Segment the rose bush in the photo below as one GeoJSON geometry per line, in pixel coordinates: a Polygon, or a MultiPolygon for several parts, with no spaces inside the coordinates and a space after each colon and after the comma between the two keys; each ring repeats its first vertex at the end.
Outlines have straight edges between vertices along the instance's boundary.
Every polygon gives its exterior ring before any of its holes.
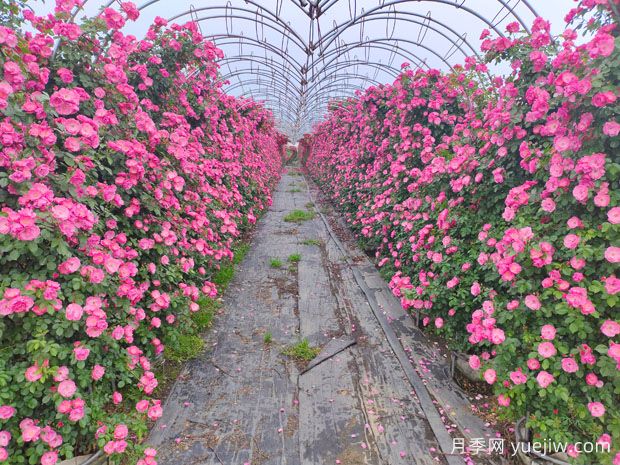
{"type": "Polygon", "coordinates": [[[310,141],[307,169],[325,188],[366,248],[374,251],[392,289],[405,308],[420,312],[425,328],[445,336],[451,347],[469,352],[471,367],[480,368],[485,382],[492,384],[507,418],[527,417],[527,424],[543,439],[569,443],[568,454],[575,463],[620,464],[620,326],[616,312],[620,282],[616,275],[620,254],[618,187],[620,56],[618,2],[585,0],[568,15],[569,26],[560,37],[552,38],[547,21],[537,18],[530,34],[520,33],[518,24],[508,25],[509,36],[494,38],[485,30],[482,44],[487,63],[471,59],[451,73],[405,69],[392,85],[373,87],[353,99],[332,104],[330,116],[316,127],[310,141]],[[611,452],[593,456],[579,452],[576,442],[611,443],[611,452]],[[489,61],[508,62],[513,72],[505,77],[486,78],[489,61]]]}
{"type": "MultiPolygon", "coordinates": [[[[141,41],[120,31],[125,22],[138,18],[138,9],[128,1],[115,10],[107,7],[98,17],[75,25],[70,17],[77,0],[58,0],[54,14],[38,18],[21,1],[0,4],[0,150],[0,268],[0,462],[50,465],[98,446],[107,454],[138,453],[136,444],[146,431],[144,419],[162,416],[161,402],[153,397],[157,381],[152,369],[153,359],[191,323],[190,316],[218,294],[212,278],[221,264],[231,261],[233,242],[256,222],[258,215],[271,203],[270,192],[279,175],[285,138],[275,130],[271,114],[256,103],[227,96],[219,87],[216,60],[222,52],[201,37],[194,23],[169,26],[159,17],[141,41]]],[[[155,464],[155,451],[146,448],[139,464],[155,464]]]]}

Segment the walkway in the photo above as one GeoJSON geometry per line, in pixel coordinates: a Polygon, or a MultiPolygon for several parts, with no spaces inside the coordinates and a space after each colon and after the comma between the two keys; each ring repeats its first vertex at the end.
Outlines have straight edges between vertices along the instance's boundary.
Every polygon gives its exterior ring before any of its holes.
{"type": "Polygon", "coordinates": [[[326,206],[313,204],[319,193],[293,168],[282,179],[274,195],[273,206],[259,222],[252,245],[224,297],[224,310],[206,336],[206,353],[186,366],[165,405],[163,416],[153,430],[149,442],[157,447],[159,465],[223,464],[227,465],[394,464],[465,464],[463,457],[452,454],[453,437],[487,437],[492,434],[471,411],[467,398],[448,380],[445,357],[414,327],[413,319],[404,313],[371,263],[347,238],[333,232],[340,229],[326,206]],[[304,373],[306,366],[282,354],[283,349],[297,342],[306,337],[312,345],[324,348],[319,358],[330,357],[304,373]],[[283,218],[293,210],[315,211],[315,218],[297,223],[286,222],[283,218]],[[302,256],[297,266],[286,262],[291,253],[302,256]],[[275,269],[269,264],[272,258],[279,258],[284,266],[275,269]],[[267,331],[272,335],[272,343],[263,342],[267,331]]]}

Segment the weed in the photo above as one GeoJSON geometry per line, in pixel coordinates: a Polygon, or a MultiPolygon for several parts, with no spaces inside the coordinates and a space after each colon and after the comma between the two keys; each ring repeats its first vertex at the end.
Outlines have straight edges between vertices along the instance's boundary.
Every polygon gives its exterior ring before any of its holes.
{"type": "Polygon", "coordinates": [[[227,262],[222,262],[220,265],[220,269],[214,274],[212,278],[212,282],[216,285],[220,293],[224,291],[228,286],[234,275],[234,263],[231,261],[227,262]]]}
{"type": "Polygon", "coordinates": [[[288,261],[292,263],[296,263],[300,262],[301,258],[301,254],[297,253],[289,255],[288,260],[288,261]]]}
{"type": "Polygon", "coordinates": [[[281,268],[283,264],[281,260],[276,258],[272,258],[270,261],[270,267],[273,268],[281,268]]]}
{"type": "Polygon", "coordinates": [[[165,357],[170,360],[175,361],[187,361],[197,357],[204,349],[204,341],[200,336],[192,334],[182,334],[178,336],[176,341],[171,345],[166,346],[165,351],[165,357]]]}
{"type": "Polygon", "coordinates": [[[245,242],[241,242],[243,243],[240,243],[232,249],[234,255],[233,262],[234,264],[238,264],[244,259],[248,252],[250,248],[250,244],[245,242]]]}
{"type": "Polygon", "coordinates": [[[223,293],[230,283],[234,276],[235,270],[235,266],[241,262],[249,250],[250,246],[248,243],[239,243],[232,248],[234,257],[232,261],[225,261],[220,264],[220,268],[213,276],[211,280],[217,287],[219,292],[223,293]]]}
{"type": "Polygon", "coordinates": [[[315,358],[320,352],[320,348],[311,346],[308,340],[304,338],[296,344],[288,347],[281,352],[285,355],[300,361],[309,361],[315,358]]]}
{"type": "Polygon", "coordinates": [[[311,211],[293,210],[284,217],[284,221],[289,222],[297,222],[297,223],[313,219],[315,215],[315,213],[311,211]]]}
{"type": "Polygon", "coordinates": [[[321,240],[315,239],[309,239],[302,241],[303,246],[304,245],[313,246],[319,246],[323,243],[321,240]]]}
{"type": "Polygon", "coordinates": [[[295,193],[302,192],[302,190],[300,188],[296,187],[295,188],[289,189],[288,192],[291,193],[295,193]]]}
{"type": "Polygon", "coordinates": [[[220,305],[219,301],[214,300],[207,297],[203,297],[198,302],[200,308],[198,311],[190,313],[190,317],[195,327],[195,331],[197,334],[202,332],[210,326],[214,316],[220,305]]]}
{"type": "Polygon", "coordinates": [[[312,202],[308,202],[305,204],[305,208],[310,210],[314,209],[314,203],[312,202]]]}
{"type": "Polygon", "coordinates": [[[270,332],[266,332],[263,337],[263,342],[266,344],[270,344],[273,340],[272,333],[270,332]]]}

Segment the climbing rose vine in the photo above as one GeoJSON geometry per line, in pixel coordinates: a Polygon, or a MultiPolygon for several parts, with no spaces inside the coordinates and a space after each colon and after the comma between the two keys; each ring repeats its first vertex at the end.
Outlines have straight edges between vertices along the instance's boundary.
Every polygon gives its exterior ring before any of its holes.
{"type": "MultiPolygon", "coordinates": [[[[159,17],[141,41],[119,30],[139,14],[132,2],[120,3],[119,9],[104,8],[99,17],[75,24],[70,19],[77,0],[58,0],[54,14],[39,18],[20,2],[3,2],[0,11],[0,260],[0,462],[51,465],[61,460],[99,448],[111,456],[134,450],[145,432],[144,418],[157,419],[163,413],[160,401],[154,398],[158,383],[153,371],[153,360],[208,299],[218,295],[211,278],[221,263],[232,260],[232,243],[257,220],[258,215],[271,203],[270,190],[280,173],[283,138],[274,128],[271,114],[253,102],[226,96],[220,88],[215,60],[223,54],[199,35],[195,24],[169,25],[159,17]]],[[[145,449],[138,464],[155,465],[155,450],[145,449]]]]}
{"type": "Polygon", "coordinates": [[[552,38],[548,21],[536,19],[529,35],[510,23],[507,36],[494,38],[487,30],[481,36],[486,61],[470,60],[450,73],[405,69],[392,85],[375,86],[355,98],[333,104],[329,115],[304,142],[308,170],[323,186],[368,250],[373,251],[402,306],[420,314],[423,326],[446,337],[452,348],[470,353],[470,363],[495,390],[506,418],[526,417],[528,426],[541,438],[569,444],[567,454],[576,463],[620,464],[620,328],[617,311],[620,277],[616,276],[620,260],[619,151],[620,40],[618,26],[619,2],[587,0],[569,13],[567,30],[559,37],[552,38]],[[588,441],[610,444],[611,454],[581,455],[574,443],[588,441]],[[487,64],[493,60],[511,71],[506,77],[487,77],[487,64]]]}

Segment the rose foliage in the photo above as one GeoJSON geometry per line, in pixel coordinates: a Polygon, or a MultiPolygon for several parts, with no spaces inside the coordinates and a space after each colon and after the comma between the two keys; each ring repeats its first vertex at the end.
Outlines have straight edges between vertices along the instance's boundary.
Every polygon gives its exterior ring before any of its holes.
{"type": "Polygon", "coordinates": [[[329,115],[304,142],[311,145],[307,166],[345,216],[367,250],[372,250],[405,309],[420,313],[424,327],[444,336],[454,349],[469,352],[472,367],[479,368],[485,381],[493,385],[506,418],[527,417],[527,424],[542,439],[568,443],[568,454],[575,463],[620,464],[620,326],[617,313],[620,284],[617,268],[620,261],[619,152],[620,39],[617,24],[619,3],[587,0],[569,13],[567,30],[559,37],[552,38],[548,21],[536,18],[530,35],[520,32],[517,24],[509,24],[507,36],[494,38],[485,30],[482,45],[486,61],[470,60],[450,73],[406,68],[393,84],[374,87],[352,99],[333,104],[329,115]],[[578,442],[610,443],[610,453],[580,454],[578,442]],[[487,78],[487,64],[493,60],[509,70],[505,77],[487,78]]]}
{"type": "Polygon", "coordinates": [[[141,456],[135,445],[145,432],[145,418],[156,419],[163,413],[160,402],[152,397],[157,384],[152,361],[191,324],[190,316],[218,294],[211,278],[221,265],[232,260],[232,245],[270,203],[270,191],[279,175],[284,137],[275,130],[272,115],[256,103],[227,96],[220,88],[215,60],[223,54],[200,35],[194,23],[169,26],[159,17],[141,41],[120,31],[126,21],[137,19],[138,9],[128,2],[77,25],[70,20],[76,0],[58,0],[54,14],[39,18],[20,2],[3,2],[0,8],[0,296],[0,462],[51,465],[63,459],[98,448],[113,457],[131,451],[141,465],[155,465],[155,451],[147,448],[141,456]]]}

